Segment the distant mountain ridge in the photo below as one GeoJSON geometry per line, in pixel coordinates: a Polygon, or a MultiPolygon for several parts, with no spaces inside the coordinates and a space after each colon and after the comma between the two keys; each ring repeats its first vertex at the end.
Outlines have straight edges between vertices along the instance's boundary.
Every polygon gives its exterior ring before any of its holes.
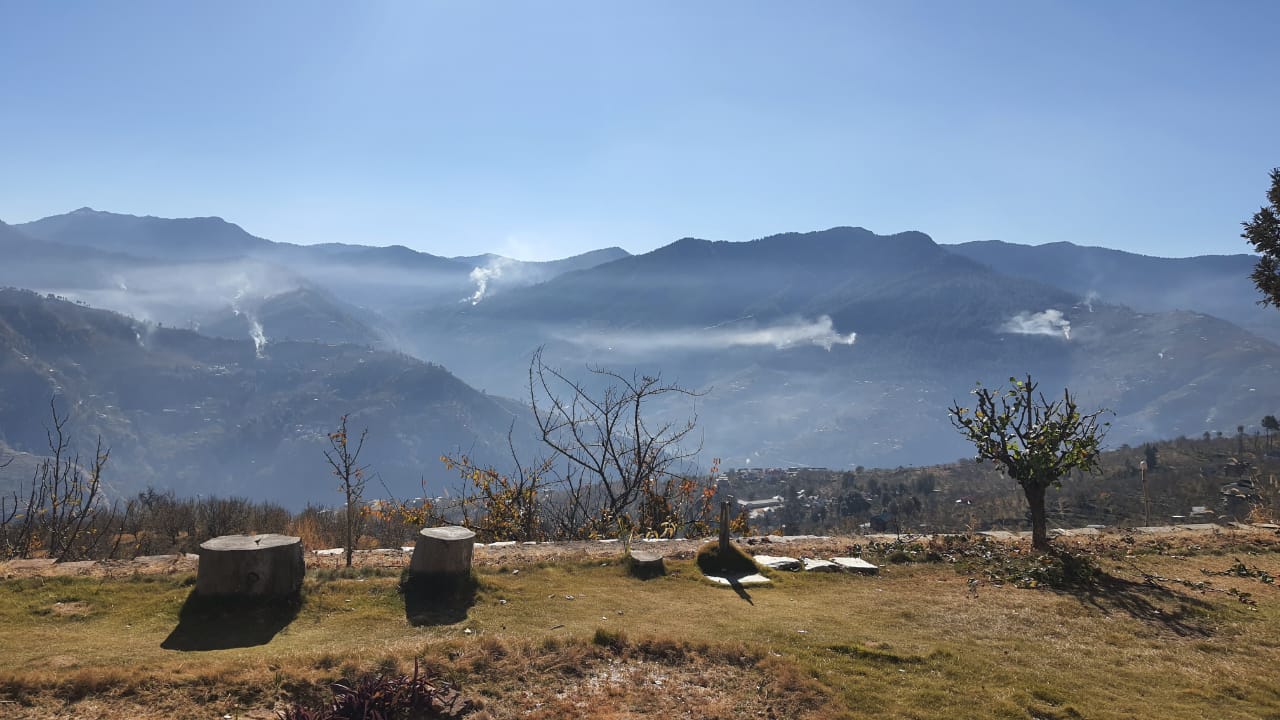
{"type": "Polygon", "coordinates": [[[1208,255],[1185,258],[1164,258],[1062,242],[1031,246],[992,240],[946,246],[949,250],[983,263],[1003,273],[1058,286],[1084,297],[1152,312],[1189,310],[1217,316],[1240,325],[1273,341],[1280,342],[1280,317],[1274,309],[1260,307],[1257,302],[1260,296],[1248,278],[1257,259],[1255,255],[1208,255]]]}
{"type": "MultiPolygon", "coordinates": [[[[527,398],[528,360],[534,349],[573,377],[591,378],[588,367],[651,374],[710,391],[696,402],[704,448],[731,466],[749,464],[844,467],[944,462],[971,452],[949,425],[944,409],[980,381],[991,385],[1030,372],[1049,393],[1070,386],[1086,404],[1114,409],[1112,443],[1254,426],[1280,406],[1280,393],[1270,380],[1280,363],[1278,317],[1254,306],[1249,255],[1166,260],[1067,244],[1033,247],[998,243],[938,244],[921,231],[879,235],[860,226],[775,235],[739,243],[686,238],[637,256],[613,247],[549,263],[524,263],[489,254],[447,259],[401,247],[378,248],[349,244],[302,246],[265,241],[218,219],[192,225],[155,218],[123,220],[93,211],[41,226],[48,239],[32,238],[26,226],[0,226],[0,246],[21,260],[0,268],[0,283],[16,284],[47,269],[66,284],[36,288],[130,313],[149,329],[161,322],[230,338],[251,351],[257,331],[273,350],[271,368],[291,352],[330,354],[333,347],[403,351],[457,371],[461,381],[505,396],[527,398]],[[240,255],[213,257],[198,248],[182,255],[204,233],[223,234],[240,255]],[[150,228],[131,241],[128,228],[140,223],[150,228]],[[173,241],[164,233],[192,233],[173,241]]],[[[337,370],[303,362],[309,376],[271,374],[269,382],[313,384],[337,370]]],[[[379,362],[377,372],[401,372],[394,363],[379,362]]],[[[354,364],[356,349],[337,353],[354,364]]]]}

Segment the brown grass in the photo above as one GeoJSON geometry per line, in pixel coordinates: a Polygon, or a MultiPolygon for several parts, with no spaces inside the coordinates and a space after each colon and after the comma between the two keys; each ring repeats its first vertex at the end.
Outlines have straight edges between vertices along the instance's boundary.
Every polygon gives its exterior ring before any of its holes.
{"type": "Polygon", "coordinates": [[[394,576],[308,578],[302,610],[290,624],[263,645],[201,652],[162,649],[190,589],[190,574],[126,578],[32,578],[0,582],[0,715],[7,717],[269,717],[289,699],[322,697],[329,682],[367,672],[408,671],[416,657],[461,684],[464,692],[484,705],[477,718],[537,717],[1054,718],[1084,717],[1253,718],[1280,715],[1280,590],[1259,577],[1216,575],[1239,562],[1273,576],[1280,575],[1276,538],[1235,536],[1174,544],[1140,540],[1096,549],[1104,581],[1087,587],[1022,589],[956,570],[960,563],[916,562],[885,567],[880,576],[774,574],[774,586],[749,590],[748,598],[701,582],[692,561],[670,562],[670,575],[645,582],[628,578],[618,563],[595,558],[513,568],[482,567],[475,603],[441,625],[409,625],[394,576]]]}

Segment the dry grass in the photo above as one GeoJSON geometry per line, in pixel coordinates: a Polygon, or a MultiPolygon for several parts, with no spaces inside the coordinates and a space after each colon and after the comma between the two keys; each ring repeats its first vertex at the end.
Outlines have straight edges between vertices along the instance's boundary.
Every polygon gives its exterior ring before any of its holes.
{"type": "Polygon", "coordinates": [[[1280,590],[1260,577],[1203,574],[1231,569],[1236,560],[1272,576],[1280,575],[1280,556],[1274,536],[1243,542],[1218,538],[1157,547],[1148,541],[1097,549],[1104,582],[1084,587],[1026,590],[957,571],[945,562],[887,566],[880,576],[775,574],[774,586],[750,589],[746,598],[702,582],[691,561],[674,561],[668,576],[646,581],[628,579],[619,564],[595,559],[481,570],[474,604],[434,624],[410,625],[393,576],[313,576],[298,616],[265,644],[223,650],[184,651],[163,649],[190,590],[190,574],[126,578],[30,578],[0,582],[0,713],[7,717],[268,717],[288,699],[322,696],[327,683],[364,672],[406,670],[420,657],[484,705],[475,717],[752,717],[965,718],[1280,717],[1280,590]]]}

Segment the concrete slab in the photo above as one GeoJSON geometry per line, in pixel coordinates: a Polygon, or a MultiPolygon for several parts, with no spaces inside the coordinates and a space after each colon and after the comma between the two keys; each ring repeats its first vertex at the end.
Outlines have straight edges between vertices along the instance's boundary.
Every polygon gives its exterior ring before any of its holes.
{"type": "Polygon", "coordinates": [[[158,555],[140,556],[133,558],[133,563],[144,564],[165,564],[177,562],[181,556],[174,554],[167,554],[163,555],[158,555]]]}
{"type": "Polygon", "coordinates": [[[793,557],[764,555],[756,555],[752,557],[758,565],[776,570],[797,571],[802,569],[803,565],[799,559],[793,557]]]}
{"type": "Polygon", "coordinates": [[[813,558],[802,558],[803,568],[806,572],[839,572],[842,567],[830,561],[813,558]]]}
{"type": "Polygon", "coordinates": [[[59,575],[78,575],[90,573],[97,564],[96,561],[89,560],[87,561],[80,561],[57,563],[51,568],[52,574],[59,575]]]}
{"type": "Polygon", "coordinates": [[[1195,524],[1181,524],[1176,526],[1178,529],[1187,531],[1198,532],[1212,532],[1220,530],[1220,526],[1212,523],[1199,523],[1195,524]]]}
{"type": "Polygon", "coordinates": [[[344,548],[333,548],[329,549],[316,550],[312,552],[318,556],[331,556],[342,555],[344,552],[344,548]]]}
{"type": "Polygon", "coordinates": [[[750,574],[752,575],[740,576],[731,578],[718,576],[705,576],[707,580],[719,585],[727,586],[731,586],[735,584],[743,586],[751,586],[768,585],[772,582],[767,578],[758,574],[750,574]]]}
{"type": "Polygon", "coordinates": [[[1096,536],[1101,534],[1099,530],[1095,528],[1089,528],[1080,528],[1070,529],[1058,528],[1050,530],[1049,533],[1051,536],[1064,537],[1073,537],[1096,536]]]}
{"type": "Polygon", "coordinates": [[[864,574],[878,574],[878,567],[861,558],[849,557],[832,557],[831,561],[842,568],[848,570],[864,574]]]}
{"type": "Polygon", "coordinates": [[[2,565],[3,569],[22,570],[40,570],[52,567],[56,561],[50,558],[38,558],[34,559],[16,559],[10,560],[2,565]]]}
{"type": "Polygon", "coordinates": [[[489,543],[489,547],[509,547],[517,545],[517,541],[498,541],[498,542],[489,543]]]}
{"type": "Polygon", "coordinates": [[[1134,532],[1145,534],[1165,534],[1174,532],[1178,529],[1175,526],[1167,525],[1165,526],[1145,526],[1132,528],[1134,532]]]}
{"type": "Polygon", "coordinates": [[[992,530],[990,531],[982,531],[977,534],[995,539],[1002,540],[1010,540],[1017,539],[1018,536],[1014,533],[1008,531],[996,530],[992,530]]]}

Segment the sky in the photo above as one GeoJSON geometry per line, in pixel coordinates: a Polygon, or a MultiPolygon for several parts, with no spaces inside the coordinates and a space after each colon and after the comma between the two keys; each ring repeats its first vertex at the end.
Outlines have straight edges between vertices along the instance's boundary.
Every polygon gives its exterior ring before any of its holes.
{"type": "Polygon", "coordinates": [[[0,0],[0,221],[19,223],[83,207],[162,217],[220,216],[272,241],[399,244],[445,256],[494,252],[527,260],[550,259],[611,245],[642,253],[686,236],[743,241],[780,232],[858,225],[883,234],[920,229],[942,244],[993,239],[1030,244],[1066,241],[1165,256],[1247,252],[1239,227],[1265,200],[1268,170],[1280,164],[1278,2],[1114,2],[1099,0],[988,2],[684,2],[269,2],[225,0],[214,3],[0,0]]]}

